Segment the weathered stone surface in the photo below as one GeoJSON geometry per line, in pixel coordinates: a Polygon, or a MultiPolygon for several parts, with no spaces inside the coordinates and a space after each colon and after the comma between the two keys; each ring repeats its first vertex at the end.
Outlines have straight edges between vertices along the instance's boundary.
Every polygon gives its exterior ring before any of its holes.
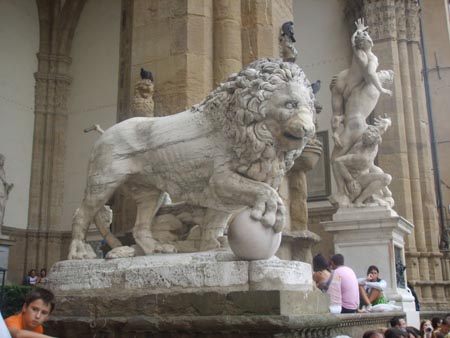
{"type": "Polygon", "coordinates": [[[257,315],[215,316],[147,316],[141,315],[133,318],[119,317],[100,318],[90,317],[80,317],[75,320],[68,318],[52,316],[51,320],[46,323],[46,333],[63,338],[83,338],[98,335],[107,338],[127,338],[131,337],[144,338],[151,336],[153,338],[251,338],[271,338],[275,337],[294,338],[328,338],[340,335],[346,335],[350,337],[361,337],[363,333],[369,329],[376,329],[380,327],[384,327],[392,316],[404,314],[389,312],[391,313],[336,315],[325,314],[319,315],[269,315],[265,316],[257,315]]]}
{"type": "Polygon", "coordinates": [[[56,263],[52,268],[49,277],[49,286],[59,295],[69,295],[75,292],[85,295],[109,295],[113,292],[116,297],[127,297],[134,293],[141,294],[155,294],[179,292],[186,293],[223,290],[230,291],[263,290],[294,290],[307,292],[312,291],[312,279],[311,268],[309,264],[298,262],[282,261],[275,257],[270,260],[250,262],[239,260],[229,251],[211,251],[202,253],[174,254],[165,255],[159,254],[147,256],[109,260],[64,261],[56,263]]]}
{"type": "MultiPolygon", "coordinates": [[[[49,285],[56,294],[58,305],[52,317],[48,331],[59,337],[74,337],[89,336],[90,332],[116,332],[116,337],[129,337],[136,332],[159,333],[164,332],[178,338],[179,332],[186,332],[187,336],[220,337],[223,332],[239,332],[242,337],[263,337],[262,332],[273,334],[295,330],[317,330],[317,337],[327,337],[327,332],[339,322],[338,318],[328,314],[328,297],[313,287],[310,265],[302,262],[282,261],[277,258],[261,261],[240,261],[229,251],[221,250],[190,254],[170,254],[118,259],[109,261],[100,260],[64,261],[54,265],[49,275],[49,285]]],[[[305,337],[315,337],[309,334],[305,337]]]]}

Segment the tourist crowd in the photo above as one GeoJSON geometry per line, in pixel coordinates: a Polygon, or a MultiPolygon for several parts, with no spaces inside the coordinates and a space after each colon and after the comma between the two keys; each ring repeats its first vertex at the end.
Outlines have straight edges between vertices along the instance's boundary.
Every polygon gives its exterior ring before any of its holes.
{"type": "Polygon", "coordinates": [[[405,319],[401,317],[394,317],[391,319],[389,328],[382,328],[375,330],[369,330],[364,333],[362,338],[450,338],[450,313],[443,318],[435,317],[430,320],[423,320],[420,325],[420,330],[412,326],[408,326],[405,319]]]}
{"type": "MultiPolygon", "coordinates": [[[[377,311],[384,312],[395,306],[388,303],[384,294],[387,285],[386,281],[380,278],[379,274],[380,272],[378,267],[374,265],[370,265],[367,270],[367,275],[361,278],[357,278],[353,270],[349,267],[344,265],[344,256],[340,254],[333,255],[328,261],[322,254],[317,254],[313,259],[313,279],[320,290],[328,294],[330,299],[330,306],[329,308],[331,313],[353,313],[377,311]]],[[[390,320],[389,327],[366,331],[362,338],[450,338],[450,313],[442,319],[436,317],[429,320],[423,320],[418,328],[412,326],[408,326],[404,317],[394,317],[390,320]]]]}

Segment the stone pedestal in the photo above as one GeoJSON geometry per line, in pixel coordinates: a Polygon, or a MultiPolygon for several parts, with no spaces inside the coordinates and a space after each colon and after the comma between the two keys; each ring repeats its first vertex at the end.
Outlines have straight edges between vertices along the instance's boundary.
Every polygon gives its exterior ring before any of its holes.
{"type": "MultiPolygon", "coordinates": [[[[0,234],[0,268],[7,269],[8,269],[8,264],[10,248],[14,243],[15,242],[9,238],[11,237],[1,234],[1,231],[0,234]]],[[[5,276],[6,278],[7,280],[7,276],[5,276]]],[[[0,278],[0,282],[1,284],[1,280],[0,278]]]]}
{"type": "Polygon", "coordinates": [[[333,216],[333,221],[322,223],[325,230],[333,233],[335,253],[341,253],[345,259],[345,264],[353,269],[358,277],[365,277],[369,266],[376,265],[380,271],[380,277],[387,281],[385,295],[389,301],[394,300],[396,305],[400,305],[406,314],[408,324],[419,327],[420,323],[418,313],[415,309],[414,297],[407,291],[404,271],[398,271],[398,265],[405,264],[404,237],[412,232],[415,226],[388,207],[375,206],[360,208],[340,208],[333,216]]]}
{"type": "Polygon", "coordinates": [[[301,262],[284,261],[275,257],[269,260],[253,261],[238,261],[231,252],[223,250],[199,253],[165,254],[110,260],[63,261],[55,264],[49,274],[49,287],[55,292],[58,304],[47,329],[48,334],[64,337],[84,337],[102,333],[101,337],[146,337],[145,333],[154,337],[164,332],[171,337],[203,337],[239,337],[263,337],[293,330],[300,332],[314,329],[316,333],[310,337],[327,337],[330,329],[338,324],[339,319],[328,313],[328,298],[313,286],[311,265],[301,262]]]}

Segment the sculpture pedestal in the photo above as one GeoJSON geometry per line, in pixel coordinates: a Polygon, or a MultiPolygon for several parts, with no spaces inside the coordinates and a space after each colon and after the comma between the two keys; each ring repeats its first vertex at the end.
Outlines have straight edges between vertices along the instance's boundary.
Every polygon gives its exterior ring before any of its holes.
{"type": "Polygon", "coordinates": [[[387,281],[385,295],[389,301],[394,300],[396,305],[400,305],[407,316],[407,324],[420,327],[419,315],[415,308],[414,297],[405,289],[406,281],[401,273],[397,272],[396,265],[405,264],[404,243],[404,237],[412,232],[415,226],[388,207],[376,206],[359,208],[339,208],[331,221],[322,223],[326,231],[332,232],[334,236],[334,242],[335,252],[343,255],[345,259],[345,264],[353,269],[358,277],[366,277],[367,269],[370,265],[376,265],[380,271],[380,277],[387,281]]]}
{"type": "MultiPolygon", "coordinates": [[[[0,229],[0,268],[7,269],[8,267],[9,256],[10,248],[14,243],[15,242],[9,238],[11,237],[2,234],[0,229]]],[[[4,277],[7,281],[7,276],[1,276],[4,277]]],[[[1,284],[1,280],[0,278],[0,282],[1,284]]]]}
{"type": "Polygon", "coordinates": [[[311,265],[301,262],[284,261],[275,257],[269,260],[253,261],[237,260],[231,252],[223,250],[197,253],[175,254],[165,254],[109,260],[62,261],[55,264],[49,274],[49,288],[55,292],[58,304],[48,325],[48,334],[60,337],[84,337],[102,333],[101,337],[143,337],[147,336],[194,337],[243,337],[265,337],[269,333],[279,333],[293,331],[316,330],[314,337],[327,337],[326,331],[338,324],[339,319],[328,313],[328,298],[313,286],[311,265]]]}
{"type": "Polygon", "coordinates": [[[318,243],[321,239],[318,235],[308,230],[302,231],[289,231],[283,232],[282,242],[277,254],[278,257],[284,259],[304,262],[312,264],[312,246],[318,243]]]}

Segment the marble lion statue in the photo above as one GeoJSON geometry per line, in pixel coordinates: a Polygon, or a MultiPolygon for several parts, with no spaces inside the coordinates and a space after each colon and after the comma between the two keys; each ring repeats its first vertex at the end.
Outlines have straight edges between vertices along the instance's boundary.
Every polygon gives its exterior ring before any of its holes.
{"type": "MultiPolygon", "coordinates": [[[[211,243],[207,250],[218,246],[217,236],[222,235],[231,214],[247,207],[251,209],[251,217],[277,232],[283,229],[286,210],[277,191],[283,177],[292,166],[308,141],[315,134],[314,117],[314,97],[310,83],[301,69],[296,64],[275,59],[264,59],[255,61],[214,90],[200,103],[183,112],[164,117],[138,117],[129,119],[115,125],[104,132],[95,144],[89,161],[87,184],[83,200],[73,217],[73,235],[68,258],[73,259],[95,258],[95,254],[85,240],[88,226],[93,222],[100,223],[104,211],[104,205],[119,186],[126,186],[137,203],[137,214],[133,232],[134,240],[146,254],[157,252],[171,252],[175,249],[167,244],[158,242],[152,235],[152,220],[164,201],[163,196],[168,192],[173,199],[208,208],[206,217],[212,225],[207,225],[201,235],[204,243],[211,243]]],[[[110,257],[123,257],[120,250],[110,257]]]]}

